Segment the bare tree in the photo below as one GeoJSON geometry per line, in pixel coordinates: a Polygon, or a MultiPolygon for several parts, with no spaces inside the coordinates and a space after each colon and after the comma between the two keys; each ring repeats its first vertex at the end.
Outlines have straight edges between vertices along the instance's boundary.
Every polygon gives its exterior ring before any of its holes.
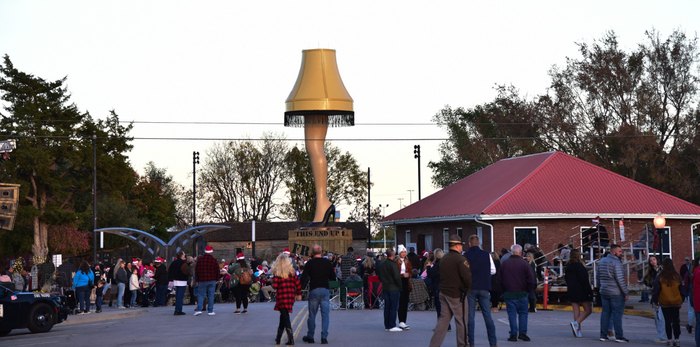
{"type": "Polygon", "coordinates": [[[288,147],[283,136],[265,133],[261,142],[255,143],[251,140],[217,143],[208,151],[198,179],[198,200],[200,201],[204,217],[218,222],[231,221],[239,221],[255,219],[262,221],[268,220],[278,208],[274,196],[282,184],[284,169],[284,160],[288,147]]]}

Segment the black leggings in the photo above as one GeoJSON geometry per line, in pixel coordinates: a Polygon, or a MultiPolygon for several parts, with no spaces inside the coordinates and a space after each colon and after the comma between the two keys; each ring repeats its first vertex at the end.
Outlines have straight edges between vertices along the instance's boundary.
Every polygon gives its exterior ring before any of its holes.
{"type": "Polygon", "coordinates": [[[669,340],[673,338],[678,339],[680,335],[680,319],[679,315],[680,307],[662,307],[661,309],[664,317],[666,334],[669,340]]]}
{"type": "Polygon", "coordinates": [[[279,310],[280,316],[279,321],[278,330],[288,329],[291,330],[291,324],[289,311],[286,309],[280,308],[279,310]]]}
{"type": "Polygon", "coordinates": [[[236,303],[236,307],[238,310],[241,306],[241,302],[243,305],[243,309],[247,309],[249,301],[248,300],[248,296],[250,285],[243,285],[239,284],[234,288],[234,292],[236,303]]]}
{"type": "Polygon", "coordinates": [[[401,277],[402,287],[400,294],[398,309],[398,318],[399,322],[406,323],[407,317],[408,306],[409,298],[409,287],[410,279],[401,277]]]}

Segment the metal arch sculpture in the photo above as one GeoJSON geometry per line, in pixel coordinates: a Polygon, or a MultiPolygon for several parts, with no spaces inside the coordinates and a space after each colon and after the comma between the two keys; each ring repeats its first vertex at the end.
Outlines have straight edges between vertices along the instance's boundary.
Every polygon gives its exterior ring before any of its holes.
{"type": "Polygon", "coordinates": [[[164,255],[163,252],[167,253],[167,244],[156,236],[142,230],[132,228],[120,227],[110,227],[108,228],[104,228],[96,229],[95,232],[102,232],[119,236],[132,240],[144,248],[154,257],[164,255]]]}
{"type": "Polygon", "coordinates": [[[223,229],[230,229],[229,225],[200,225],[184,229],[169,240],[168,244],[156,236],[142,230],[124,227],[112,227],[96,229],[95,232],[102,232],[127,238],[135,242],[144,248],[154,257],[159,256],[168,259],[171,254],[175,254],[186,246],[191,245],[200,237],[210,232],[223,229]]]}
{"type": "Polygon", "coordinates": [[[181,231],[172,238],[170,240],[167,245],[168,253],[172,252],[174,254],[185,248],[187,246],[191,245],[200,237],[210,232],[223,229],[230,229],[231,227],[227,225],[204,225],[194,226],[181,231]]]}

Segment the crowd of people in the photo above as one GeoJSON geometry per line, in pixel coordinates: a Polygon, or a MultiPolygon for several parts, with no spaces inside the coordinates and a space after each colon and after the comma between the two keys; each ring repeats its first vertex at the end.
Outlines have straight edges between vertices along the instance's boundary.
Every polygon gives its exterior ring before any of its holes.
{"type": "MultiPolygon", "coordinates": [[[[499,253],[482,251],[478,235],[470,235],[466,248],[458,235],[450,235],[448,250],[436,249],[418,253],[401,245],[382,254],[367,253],[364,257],[358,257],[351,246],[344,255],[324,252],[318,244],[311,247],[309,258],[290,254],[289,249],[284,249],[270,266],[267,261],[249,260],[240,252],[230,261],[215,259],[212,246],[206,246],[202,255],[195,258],[180,250],[169,265],[160,256],[151,261],[133,257],[130,262],[119,258],[112,264],[80,262],[74,270],[65,264],[58,267],[58,274],[69,272],[70,280],[63,286],[75,295],[77,313],[102,312],[103,303],[122,309],[144,306],[163,306],[174,296],[174,315],[185,315],[183,309],[185,294],[189,292],[189,304],[196,305],[193,315],[215,315],[215,302],[235,302],[235,314],[247,314],[250,300],[273,301],[280,316],[275,342],[279,344],[286,331],[288,345],[294,344],[290,318],[294,304],[305,293],[309,308],[308,329],[302,341],[314,343],[316,314],[321,313],[321,344],[328,343],[331,281],[343,283],[362,282],[361,294],[366,308],[379,307],[378,290],[371,285],[372,277],[380,280],[385,330],[391,332],[411,330],[408,319],[410,298],[418,283],[425,284],[438,317],[430,345],[439,347],[455,321],[457,346],[475,345],[475,308],[480,307],[490,346],[497,346],[497,335],[492,316],[505,303],[509,324],[508,341],[528,341],[528,314],[534,312],[535,289],[545,266],[561,266],[566,284],[568,301],[572,304],[573,319],[570,323],[573,336],[582,337],[582,324],[591,315],[595,293],[580,251],[570,246],[559,245],[551,262],[535,246],[515,244],[499,253]]],[[[686,328],[690,334],[700,315],[700,305],[692,306],[693,299],[700,300],[700,270],[697,259],[691,264],[689,257],[677,272],[670,257],[660,261],[651,254],[643,282],[650,290],[642,293],[642,301],[650,301],[654,309],[657,340],[671,346],[679,346],[680,324],[680,309],[685,301],[691,304],[686,328]]],[[[622,315],[629,292],[622,263],[622,248],[613,243],[598,261],[597,292],[602,308],[600,331],[600,341],[630,342],[623,333],[622,315]]],[[[22,268],[10,265],[3,276],[19,292],[31,288],[31,276],[22,268]]],[[[700,333],[696,328],[695,339],[700,343],[700,333]]]]}

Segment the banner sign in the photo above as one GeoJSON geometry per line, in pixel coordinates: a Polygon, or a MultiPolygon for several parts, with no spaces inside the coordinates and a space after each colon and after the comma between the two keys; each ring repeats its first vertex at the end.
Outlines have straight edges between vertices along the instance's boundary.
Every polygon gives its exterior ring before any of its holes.
{"type": "Polygon", "coordinates": [[[352,230],[338,227],[321,227],[317,228],[302,228],[288,231],[289,246],[291,253],[305,256],[309,256],[311,247],[315,244],[320,244],[324,252],[331,252],[337,254],[345,254],[348,248],[352,243],[352,230]]]}

